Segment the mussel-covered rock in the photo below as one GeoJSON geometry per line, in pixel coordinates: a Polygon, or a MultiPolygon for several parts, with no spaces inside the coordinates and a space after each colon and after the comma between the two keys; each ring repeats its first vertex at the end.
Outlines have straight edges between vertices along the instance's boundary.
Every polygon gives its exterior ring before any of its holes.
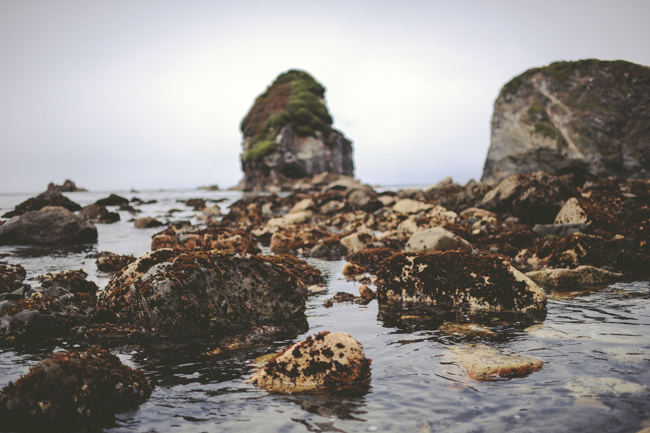
{"type": "Polygon", "coordinates": [[[7,425],[39,425],[44,429],[44,422],[73,422],[85,419],[101,417],[136,408],[150,396],[153,386],[141,371],[134,370],[122,364],[118,357],[102,349],[94,348],[84,352],[73,350],[52,355],[31,368],[28,374],[3,388],[0,394],[0,420],[7,425]]]}
{"type": "Polygon", "coordinates": [[[256,243],[246,232],[221,228],[199,228],[191,226],[182,227],[179,231],[173,226],[166,230],[154,235],[152,241],[152,250],[156,250],[164,248],[172,248],[176,250],[186,251],[219,249],[224,250],[231,250],[243,253],[256,254],[261,252],[256,243]]]}
{"type": "Polygon", "coordinates": [[[57,245],[91,243],[97,241],[97,230],[93,224],[62,207],[45,207],[40,210],[28,212],[12,218],[0,227],[0,245],[28,245],[32,244],[43,245],[57,245]]]}
{"type": "Polygon", "coordinates": [[[324,283],[324,279],[321,271],[318,269],[308,264],[307,262],[289,254],[275,254],[277,255],[264,256],[265,259],[277,265],[283,266],[297,278],[307,286],[324,283]]]}
{"type": "Polygon", "coordinates": [[[332,333],[325,331],[289,347],[279,354],[251,377],[250,381],[254,384],[270,391],[288,393],[304,391],[325,390],[332,390],[357,384],[370,378],[370,360],[365,357],[362,347],[351,335],[343,332],[332,333]]]}
{"type": "Polygon", "coordinates": [[[160,250],[143,256],[116,275],[100,296],[100,305],[118,314],[123,321],[139,325],[153,335],[173,336],[232,331],[257,325],[274,324],[304,317],[307,288],[286,268],[274,264],[260,256],[215,250],[178,253],[171,250],[160,250]]]}
{"type": "Polygon", "coordinates": [[[377,294],[380,301],[402,302],[452,306],[472,309],[500,311],[506,310],[523,311],[543,310],[546,305],[546,295],[534,282],[517,270],[502,256],[487,254],[482,255],[456,251],[429,253],[396,253],[386,260],[377,274],[377,294]]]}

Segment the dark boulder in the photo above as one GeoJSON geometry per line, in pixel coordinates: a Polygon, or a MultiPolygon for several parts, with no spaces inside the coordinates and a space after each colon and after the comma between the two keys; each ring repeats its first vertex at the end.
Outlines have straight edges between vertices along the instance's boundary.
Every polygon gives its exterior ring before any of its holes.
{"type": "Polygon", "coordinates": [[[72,212],[80,210],[81,206],[61,194],[57,192],[49,190],[25,201],[16,206],[14,210],[6,213],[1,217],[6,218],[10,218],[22,215],[27,212],[40,210],[49,206],[55,206],[62,207],[72,212]]]}
{"type": "Polygon", "coordinates": [[[19,425],[38,425],[44,429],[44,423],[55,422],[65,422],[67,426],[71,422],[101,417],[137,408],[142,403],[150,396],[153,386],[147,379],[142,371],[134,370],[122,364],[118,357],[102,349],[92,348],[85,352],[73,350],[52,355],[30,368],[29,373],[15,382],[11,382],[0,392],[0,418],[4,424],[19,425]]]}
{"type": "Polygon", "coordinates": [[[92,243],[97,241],[97,230],[93,224],[62,207],[46,207],[40,210],[28,212],[22,215],[12,218],[0,227],[0,245],[58,245],[92,243]]]}
{"type": "Polygon", "coordinates": [[[0,294],[13,292],[30,286],[23,282],[26,277],[26,271],[23,266],[15,264],[8,264],[0,261],[0,294]]]}
{"type": "Polygon", "coordinates": [[[380,301],[437,305],[467,308],[471,310],[514,311],[528,311],[543,310],[546,305],[546,297],[541,289],[531,280],[511,266],[509,262],[502,256],[455,251],[429,253],[396,253],[386,260],[377,274],[377,296],[380,301]]]}
{"type": "Polygon", "coordinates": [[[95,283],[86,279],[88,274],[81,269],[77,270],[72,270],[61,272],[49,273],[36,277],[35,280],[41,283],[42,288],[56,287],[60,287],[65,289],[72,293],[87,293],[92,295],[96,294],[98,287],[95,283]]]}
{"type": "Polygon", "coordinates": [[[108,224],[120,221],[120,215],[116,212],[110,212],[103,206],[95,204],[91,204],[82,208],[78,215],[83,218],[93,223],[103,223],[108,224]]]}
{"type": "Polygon", "coordinates": [[[110,194],[109,197],[102,199],[96,201],[95,203],[96,205],[105,206],[114,206],[127,205],[129,204],[129,200],[120,196],[114,194],[110,194]]]}
{"type": "Polygon", "coordinates": [[[119,314],[122,320],[139,325],[153,335],[174,336],[235,331],[257,325],[275,324],[303,318],[307,293],[305,286],[284,267],[278,266],[259,256],[219,251],[197,251],[178,254],[168,250],[160,250],[141,257],[117,275],[100,295],[100,305],[119,314]]]}

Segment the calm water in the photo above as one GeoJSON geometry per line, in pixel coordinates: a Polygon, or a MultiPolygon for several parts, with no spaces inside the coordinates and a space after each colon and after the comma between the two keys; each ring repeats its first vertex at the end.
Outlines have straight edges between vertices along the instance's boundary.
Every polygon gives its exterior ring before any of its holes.
{"type": "MultiPolygon", "coordinates": [[[[165,342],[149,347],[122,350],[119,355],[124,363],[144,370],[157,386],[150,399],[136,411],[117,415],[113,424],[96,425],[82,431],[131,432],[211,432],[215,431],[348,432],[374,431],[443,432],[636,432],[650,425],[650,284],[646,282],[616,284],[596,290],[558,293],[550,292],[546,316],[537,317],[497,314],[468,315],[450,310],[398,311],[378,305],[375,300],[366,305],[347,303],[325,308],[322,303],[338,291],[358,294],[356,283],[346,282],[339,273],[345,261],[308,260],[326,274],[328,292],[308,299],[309,332],[292,339],[253,349],[246,349],[213,358],[202,354],[216,346],[210,341],[165,342]],[[366,356],[373,360],[370,386],[356,395],[271,395],[244,382],[253,371],[252,360],[299,339],[324,330],[349,332],[364,346],[366,356]],[[469,380],[448,349],[465,343],[484,343],[509,353],[540,358],[545,362],[543,369],[523,378],[485,382],[469,380]],[[444,334],[437,328],[444,322],[480,322],[494,331],[497,337],[468,337],[444,334]]],[[[46,255],[24,247],[0,247],[0,253],[18,254],[0,259],[25,266],[29,278],[51,271],[83,268],[102,289],[110,277],[98,271],[88,254],[100,251],[139,255],[149,250],[152,235],[161,229],[134,229],[129,212],[120,212],[122,221],[112,225],[98,225],[99,243],[86,248],[46,255]]],[[[175,200],[193,198],[228,199],[218,205],[224,210],[241,195],[231,192],[163,191],[136,193],[117,192],[126,198],[157,199],[157,204],[137,206],[144,212],[137,216],[152,216],[163,220],[171,208],[181,209],[171,220],[195,219],[197,213],[175,200]]],[[[0,349],[0,387],[18,378],[53,349],[25,352],[0,349]]],[[[33,195],[0,195],[1,214],[33,195]]],[[[74,193],[66,195],[83,206],[104,197],[109,193],[74,193]]],[[[65,343],[54,351],[68,350],[65,343]]]]}

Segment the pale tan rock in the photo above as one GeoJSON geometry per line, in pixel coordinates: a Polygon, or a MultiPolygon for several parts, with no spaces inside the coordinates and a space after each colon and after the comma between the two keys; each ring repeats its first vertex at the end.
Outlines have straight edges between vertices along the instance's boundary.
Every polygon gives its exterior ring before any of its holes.
{"type": "Polygon", "coordinates": [[[384,206],[389,207],[387,206],[392,206],[394,205],[396,201],[395,197],[385,195],[383,196],[379,196],[378,199],[384,206]]]}
{"type": "Polygon", "coordinates": [[[275,227],[282,227],[295,224],[300,224],[304,223],[310,219],[313,213],[309,211],[299,211],[294,213],[290,213],[278,218],[273,218],[268,221],[267,224],[270,228],[275,227]]]}
{"type": "Polygon", "coordinates": [[[353,253],[357,252],[365,247],[365,245],[375,239],[374,234],[371,230],[367,229],[362,229],[352,234],[347,236],[340,239],[340,243],[347,249],[349,253],[353,253]]]}
{"type": "Polygon", "coordinates": [[[564,205],[558,213],[553,224],[582,224],[591,225],[606,230],[613,230],[620,226],[620,222],[614,217],[583,198],[571,197],[564,205]]]}
{"type": "Polygon", "coordinates": [[[351,262],[347,262],[342,268],[341,272],[344,276],[348,278],[352,278],[369,272],[369,269],[363,266],[351,262]]]}
{"type": "Polygon", "coordinates": [[[497,335],[493,331],[486,327],[478,324],[470,323],[459,323],[445,322],[437,329],[447,334],[457,334],[469,336],[488,336],[492,337],[497,335]]]}
{"type": "Polygon", "coordinates": [[[294,205],[289,212],[289,214],[291,214],[306,211],[314,206],[314,201],[310,198],[305,198],[294,205]]]}
{"type": "Polygon", "coordinates": [[[434,185],[425,188],[423,192],[428,192],[432,190],[442,188],[453,184],[453,177],[449,176],[443,179],[434,185]]]}
{"type": "Polygon", "coordinates": [[[392,208],[395,212],[405,214],[409,214],[416,213],[422,211],[427,211],[433,208],[432,205],[414,200],[408,199],[403,199],[394,204],[392,208]]]}
{"type": "Polygon", "coordinates": [[[470,207],[460,212],[460,216],[465,219],[469,219],[475,217],[482,221],[485,218],[493,218],[495,219],[499,216],[493,212],[488,211],[484,209],[474,207],[470,207]]]}
{"type": "Polygon", "coordinates": [[[590,266],[583,265],[573,269],[549,269],[529,272],[525,275],[536,281],[558,286],[570,285],[575,286],[608,283],[618,281],[623,277],[621,273],[615,273],[590,266]]]}
{"type": "Polygon", "coordinates": [[[566,387],[574,397],[590,398],[602,396],[618,397],[624,394],[647,394],[648,390],[641,385],[631,382],[612,377],[597,377],[566,382],[566,387]]]}
{"type": "Polygon", "coordinates": [[[431,219],[433,225],[442,225],[445,223],[455,223],[458,217],[456,213],[448,210],[442,206],[437,205],[427,212],[426,217],[431,219]]]}
{"type": "Polygon", "coordinates": [[[205,207],[202,211],[203,214],[207,216],[212,216],[212,217],[216,216],[220,216],[222,214],[220,209],[219,206],[207,206],[209,207],[205,207]]]}
{"type": "Polygon", "coordinates": [[[341,332],[333,333],[326,331],[293,345],[270,361],[248,380],[255,385],[270,391],[288,393],[321,389],[334,389],[362,381],[370,377],[370,361],[364,355],[362,346],[349,334],[341,332]],[[314,364],[321,367],[314,369],[314,364]]]}
{"type": "Polygon", "coordinates": [[[158,227],[163,225],[163,223],[153,218],[149,217],[144,217],[140,218],[137,218],[134,223],[135,228],[147,228],[158,227]]]}
{"type": "Polygon", "coordinates": [[[361,284],[359,287],[359,292],[361,297],[365,299],[373,299],[376,297],[376,293],[365,284],[361,284]]]}
{"type": "Polygon", "coordinates": [[[441,227],[435,227],[418,231],[413,234],[405,246],[405,252],[428,252],[450,250],[470,250],[472,247],[470,243],[465,240],[446,230],[441,227]]]}
{"type": "Polygon", "coordinates": [[[468,346],[450,349],[455,355],[460,366],[466,369],[469,377],[476,380],[487,380],[496,379],[503,377],[524,376],[541,369],[543,365],[543,361],[537,358],[507,355],[500,351],[499,349],[484,345],[471,345],[468,346]]]}

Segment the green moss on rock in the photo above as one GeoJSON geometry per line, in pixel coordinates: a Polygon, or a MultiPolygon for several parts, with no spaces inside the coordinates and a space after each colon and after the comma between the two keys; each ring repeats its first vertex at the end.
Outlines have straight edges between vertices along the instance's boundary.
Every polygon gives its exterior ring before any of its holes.
{"type": "Polygon", "coordinates": [[[324,102],[325,88],[306,72],[298,70],[290,70],[277,77],[275,81],[256,100],[253,106],[241,124],[241,130],[244,136],[250,138],[250,145],[243,158],[248,161],[258,161],[273,152],[278,147],[275,139],[282,128],[288,124],[292,124],[296,134],[302,137],[312,136],[316,138],[318,130],[327,138],[332,131],[332,118],[324,102]]]}

